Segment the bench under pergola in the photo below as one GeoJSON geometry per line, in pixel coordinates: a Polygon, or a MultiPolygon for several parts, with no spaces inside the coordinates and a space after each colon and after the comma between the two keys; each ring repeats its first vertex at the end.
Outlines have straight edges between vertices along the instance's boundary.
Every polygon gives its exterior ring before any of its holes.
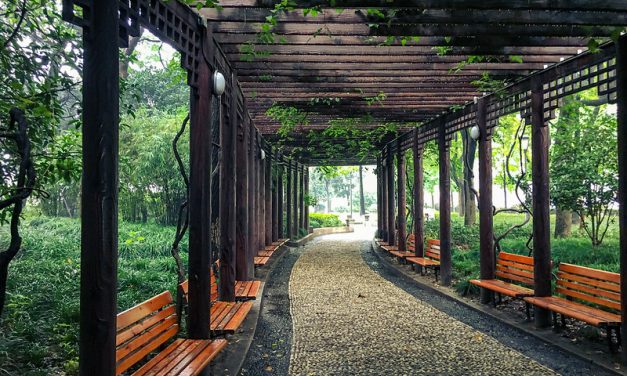
{"type": "MultiPolygon", "coordinates": [[[[563,97],[590,88],[597,88],[599,95],[618,105],[619,200],[621,275],[627,274],[627,202],[627,38],[621,34],[627,23],[627,3],[621,0],[426,0],[370,1],[303,1],[287,8],[267,0],[223,0],[218,8],[192,8],[176,1],[142,0],[64,0],[64,18],[83,29],[84,53],[83,92],[83,150],[80,364],[81,374],[110,375],[115,373],[118,159],[118,50],[144,27],[182,53],[181,66],[187,70],[190,95],[189,282],[188,337],[198,339],[209,338],[209,267],[211,263],[211,217],[219,217],[220,298],[233,300],[235,281],[253,278],[255,252],[285,237],[294,237],[298,228],[307,228],[307,166],[327,164],[377,164],[378,182],[379,232],[388,243],[404,248],[405,216],[400,214],[398,239],[393,232],[395,213],[404,213],[406,195],[404,150],[413,149],[416,187],[414,191],[416,254],[422,254],[422,152],[424,143],[435,140],[439,146],[441,271],[443,285],[451,282],[451,251],[449,151],[452,134],[462,129],[479,126],[480,234],[481,278],[494,278],[495,264],[492,225],[492,185],[491,134],[500,116],[517,113],[532,126],[534,290],[537,297],[551,295],[548,165],[549,122],[563,97]],[[353,149],[343,149],[344,155],[330,155],[307,135],[324,130],[334,118],[369,118],[359,126],[369,130],[386,123],[398,123],[398,128],[374,144],[370,154],[356,158],[353,149]],[[290,106],[308,112],[308,125],[295,127],[287,140],[276,137],[281,125],[266,113],[274,105],[290,106]],[[487,76],[508,84],[484,92],[472,84],[487,76]],[[211,82],[215,71],[226,77],[226,91],[220,96],[211,82]],[[212,156],[217,147],[221,149],[220,176],[212,176],[212,156]],[[220,196],[219,214],[211,206],[211,192],[220,196]],[[384,92],[385,100],[373,107],[369,101],[384,92]],[[217,191],[210,182],[219,178],[223,188],[217,191]],[[211,139],[219,129],[219,143],[211,139]],[[260,32],[271,39],[259,40],[260,32]]],[[[535,313],[538,325],[548,325],[548,310],[535,313]]],[[[331,138],[320,140],[343,148],[351,141],[331,138]]],[[[627,283],[621,278],[621,297],[627,300],[627,283]]],[[[622,305],[622,329],[625,333],[627,306],[622,305]]]]}

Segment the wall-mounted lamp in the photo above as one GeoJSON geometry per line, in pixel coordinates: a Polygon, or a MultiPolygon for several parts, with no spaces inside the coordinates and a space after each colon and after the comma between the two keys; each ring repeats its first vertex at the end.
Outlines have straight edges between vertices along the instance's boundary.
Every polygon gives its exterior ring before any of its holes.
{"type": "Polygon", "coordinates": [[[260,158],[263,160],[265,160],[266,155],[264,150],[262,149],[261,148],[260,158]]]}
{"type": "Polygon", "coordinates": [[[222,73],[216,70],[213,74],[213,91],[215,95],[220,96],[224,93],[226,84],[225,79],[222,73]]]}
{"type": "Polygon", "coordinates": [[[474,125],[470,130],[470,137],[475,141],[479,139],[480,135],[480,130],[478,125],[474,125]]]}

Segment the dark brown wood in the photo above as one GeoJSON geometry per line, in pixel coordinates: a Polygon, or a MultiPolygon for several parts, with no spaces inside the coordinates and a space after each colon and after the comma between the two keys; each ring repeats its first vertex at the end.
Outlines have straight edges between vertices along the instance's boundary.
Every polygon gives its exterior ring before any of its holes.
{"type": "Polygon", "coordinates": [[[287,235],[289,238],[294,239],[294,235],[293,210],[293,185],[293,178],[292,161],[288,159],[287,170],[287,175],[286,208],[286,215],[287,235]]]}
{"type": "Polygon", "coordinates": [[[299,226],[301,229],[305,229],[305,185],[304,181],[305,175],[304,171],[305,169],[304,165],[301,165],[299,171],[300,176],[299,179],[299,185],[300,183],[299,190],[299,226]]]}
{"type": "Polygon", "coordinates": [[[279,200],[278,177],[278,154],[273,154],[273,162],[271,171],[272,187],[272,242],[278,241],[279,237],[279,231],[278,227],[279,221],[278,200],[279,200]]]}
{"type": "Polygon", "coordinates": [[[406,234],[407,230],[406,221],[406,170],[405,155],[399,144],[397,156],[397,181],[398,203],[397,213],[398,217],[397,221],[398,225],[398,250],[401,252],[405,252],[406,248],[406,241],[407,237],[406,234]]]}
{"type": "Polygon", "coordinates": [[[414,181],[413,204],[414,202],[414,229],[415,247],[414,251],[416,257],[424,257],[424,181],[423,158],[424,146],[418,142],[418,130],[414,128],[413,135],[414,181]]]}
{"type": "Polygon", "coordinates": [[[395,209],[395,193],[394,170],[394,155],[388,147],[386,162],[387,202],[387,232],[388,234],[387,241],[390,246],[396,245],[395,209]]]}
{"type": "MultiPolygon", "coordinates": [[[[478,161],[479,167],[479,195],[480,237],[480,278],[484,280],[495,278],[495,258],[493,224],[493,213],[492,190],[493,181],[492,176],[492,138],[491,131],[487,126],[486,114],[487,108],[487,102],[485,98],[479,98],[477,105],[477,111],[476,118],[480,133],[480,137],[478,141],[479,157],[478,161]]],[[[483,288],[481,290],[481,303],[487,303],[493,301],[494,297],[493,291],[483,288]]]]}
{"type": "Polygon", "coordinates": [[[440,206],[439,211],[440,231],[440,262],[441,284],[448,287],[452,281],[451,217],[450,175],[450,141],[447,136],[445,130],[445,123],[443,118],[441,118],[438,138],[439,158],[439,198],[440,206]]]}
{"type": "MultiPolygon", "coordinates": [[[[213,148],[211,140],[211,129],[206,125],[211,124],[211,87],[210,82],[211,72],[207,63],[202,63],[198,70],[199,78],[198,87],[191,90],[190,131],[190,178],[189,201],[189,260],[188,264],[189,286],[188,311],[188,334],[191,339],[204,339],[209,338],[209,293],[210,281],[208,272],[210,265],[211,231],[211,153],[213,148]]],[[[202,47],[208,55],[212,55],[209,45],[202,47]]],[[[208,45],[209,34],[203,35],[208,45]]]]}
{"type": "Polygon", "coordinates": [[[83,151],[82,160],[83,172],[82,179],[80,308],[79,370],[81,375],[115,375],[116,325],[117,303],[118,213],[119,83],[119,53],[117,41],[118,27],[118,1],[108,0],[93,3],[92,11],[99,15],[83,33],[84,57],[83,97],[83,151]]]}
{"type": "Polygon", "coordinates": [[[249,188],[249,154],[248,150],[249,136],[249,128],[242,118],[238,116],[236,125],[237,133],[237,140],[236,151],[237,155],[236,188],[237,217],[236,232],[236,280],[241,281],[246,281],[250,280],[254,277],[252,261],[249,256],[249,213],[250,201],[248,196],[249,188]]]}
{"type": "Polygon", "coordinates": [[[377,190],[377,230],[375,234],[375,238],[382,239],[382,192],[381,181],[382,169],[381,162],[381,158],[378,154],[376,162],[376,166],[377,190]]]}
{"type": "Polygon", "coordinates": [[[387,176],[387,158],[384,156],[382,156],[381,164],[382,164],[381,176],[382,198],[382,214],[381,212],[382,222],[381,226],[382,230],[382,238],[385,242],[389,242],[388,217],[388,196],[387,189],[388,191],[387,176]]]}
{"type": "Polygon", "coordinates": [[[272,243],[273,220],[272,211],[272,165],[272,161],[273,153],[271,147],[267,153],[264,162],[264,176],[265,182],[264,186],[265,208],[265,215],[264,219],[265,225],[265,246],[271,245],[272,243]]]}
{"type": "MultiPolygon", "coordinates": [[[[622,35],[617,44],[617,104],[618,108],[617,115],[618,125],[617,129],[618,161],[619,187],[618,191],[619,211],[620,247],[620,272],[621,276],[627,276],[627,38],[622,35]]],[[[621,360],[623,365],[627,364],[627,344],[627,304],[623,304],[621,308],[621,319],[622,344],[621,360]]],[[[621,278],[620,282],[621,302],[627,302],[627,278],[621,278]]]]}
{"type": "MultiPolygon", "coordinates": [[[[309,197],[309,167],[307,166],[305,167],[304,168],[304,187],[305,197],[309,197]]],[[[307,231],[309,234],[309,206],[306,202],[304,205],[304,227],[307,231]]]]}
{"type": "Polygon", "coordinates": [[[231,87],[228,91],[228,97],[224,96],[223,101],[228,101],[229,105],[228,121],[221,121],[221,134],[220,197],[220,264],[219,295],[222,301],[235,301],[236,261],[236,228],[237,224],[236,211],[236,173],[237,167],[236,163],[237,123],[237,103],[235,89],[236,75],[231,75],[230,83],[231,87]]]}
{"type": "Polygon", "coordinates": [[[256,176],[255,153],[256,133],[248,118],[246,118],[246,125],[248,129],[248,143],[247,147],[248,157],[247,173],[248,177],[248,246],[247,260],[249,268],[253,269],[252,274],[254,274],[254,258],[257,254],[257,239],[256,234],[257,228],[256,205],[257,200],[256,193],[256,187],[257,183],[256,176]]]}
{"type": "MultiPolygon", "coordinates": [[[[536,297],[544,297],[551,296],[551,259],[550,236],[550,210],[549,187],[549,128],[544,116],[543,82],[537,78],[532,81],[532,178],[533,232],[534,278],[534,293],[536,297]]],[[[542,328],[551,325],[550,313],[544,309],[537,307],[534,311],[535,326],[542,328]]]]}
{"type": "Polygon", "coordinates": [[[278,238],[281,239],[285,238],[284,223],[285,218],[284,207],[284,174],[285,168],[282,163],[277,164],[278,170],[278,210],[277,208],[278,214],[278,238]]]}
{"type": "Polygon", "coordinates": [[[292,221],[293,227],[292,225],[293,234],[292,239],[296,239],[299,232],[300,225],[298,213],[299,213],[299,194],[298,196],[300,186],[299,181],[299,167],[297,162],[295,162],[293,170],[293,195],[292,202],[293,206],[292,221]]]}

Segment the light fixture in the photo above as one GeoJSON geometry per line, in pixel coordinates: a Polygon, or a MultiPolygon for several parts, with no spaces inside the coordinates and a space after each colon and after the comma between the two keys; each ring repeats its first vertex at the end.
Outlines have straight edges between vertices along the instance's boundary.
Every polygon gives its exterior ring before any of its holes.
{"type": "Polygon", "coordinates": [[[265,155],[265,150],[261,149],[260,158],[263,160],[265,160],[266,154],[265,155]]]}
{"type": "Polygon", "coordinates": [[[216,70],[213,75],[213,91],[215,95],[220,96],[224,93],[226,84],[225,79],[222,73],[216,70]]]}
{"type": "Polygon", "coordinates": [[[480,130],[478,125],[474,125],[470,130],[470,135],[473,140],[478,140],[480,136],[480,130]]]}
{"type": "Polygon", "coordinates": [[[523,149],[523,150],[527,150],[529,146],[529,137],[526,135],[525,135],[521,137],[521,145],[523,149]]]}

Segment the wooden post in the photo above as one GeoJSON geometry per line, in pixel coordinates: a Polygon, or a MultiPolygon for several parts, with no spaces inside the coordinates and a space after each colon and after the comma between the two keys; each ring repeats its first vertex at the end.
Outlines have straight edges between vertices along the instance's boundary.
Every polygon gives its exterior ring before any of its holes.
{"type": "MultiPolygon", "coordinates": [[[[532,80],[532,178],[533,232],[534,278],[534,295],[538,297],[551,296],[551,264],[550,231],[549,170],[549,129],[544,117],[543,83],[537,77],[532,80]]],[[[534,309],[535,325],[540,328],[551,326],[550,311],[535,306],[534,309]]]]}
{"type": "Polygon", "coordinates": [[[258,235],[258,241],[257,252],[265,249],[265,241],[266,231],[265,233],[266,224],[265,220],[266,204],[265,194],[266,192],[265,188],[266,184],[265,171],[266,170],[265,166],[266,160],[261,158],[261,153],[265,153],[261,140],[261,136],[258,132],[258,143],[259,147],[258,160],[258,172],[259,186],[258,191],[259,203],[258,224],[259,222],[258,235]]]}
{"type": "Polygon", "coordinates": [[[382,238],[384,242],[389,242],[388,217],[388,196],[387,169],[388,169],[387,162],[387,157],[382,156],[382,169],[381,174],[382,198],[382,211],[381,215],[382,221],[382,238]]]}
{"type": "Polygon", "coordinates": [[[284,192],[283,190],[284,166],[280,160],[277,165],[278,169],[278,184],[277,188],[278,192],[278,238],[282,240],[285,236],[284,231],[284,192]]]}
{"type": "MultiPolygon", "coordinates": [[[[621,301],[627,302],[627,262],[627,148],[627,37],[621,36],[617,43],[617,59],[616,63],[617,87],[617,102],[618,110],[617,115],[618,125],[617,129],[618,159],[618,173],[619,177],[618,182],[619,186],[618,190],[619,212],[620,246],[621,301]]],[[[623,365],[627,364],[627,321],[627,304],[621,304],[621,311],[622,322],[620,330],[622,334],[622,345],[621,359],[623,365]]]]}
{"type": "Polygon", "coordinates": [[[394,180],[394,156],[388,147],[386,166],[387,180],[386,178],[387,186],[386,190],[387,194],[387,224],[388,242],[390,246],[396,245],[395,222],[395,203],[394,180]]]}
{"type": "Polygon", "coordinates": [[[248,148],[249,128],[242,119],[238,118],[237,121],[237,147],[236,145],[237,161],[236,191],[237,215],[236,236],[236,280],[251,280],[253,277],[253,269],[248,259],[249,251],[249,242],[248,240],[249,232],[248,210],[250,203],[248,195],[248,169],[249,165],[248,156],[248,148]]]}
{"type": "Polygon", "coordinates": [[[439,168],[440,212],[440,264],[441,284],[448,287],[452,281],[452,265],[451,242],[451,222],[450,173],[450,141],[446,134],[445,121],[443,118],[439,128],[439,168]]]}
{"type": "Polygon", "coordinates": [[[415,246],[415,255],[418,257],[424,257],[424,190],[423,151],[424,150],[423,145],[419,143],[418,136],[418,130],[414,128],[413,141],[414,175],[414,195],[413,199],[414,207],[414,224],[415,246]]]}
{"type": "MultiPolygon", "coordinates": [[[[304,167],[304,187],[305,197],[308,197],[309,193],[309,169],[308,167],[304,167]]],[[[307,202],[305,202],[304,205],[304,225],[305,229],[309,234],[309,206],[307,202]]]]}
{"type": "Polygon", "coordinates": [[[292,239],[296,239],[298,235],[299,231],[298,211],[299,207],[298,194],[298,190],[299,185],[298,178],[298,164],[299,163],[295,162],[295,166],[293,170],[294,179],[293,184],[293,196],[292,201],[293,205],[292,222],[292,227],[293,233],[292,239]]]}
{"type": "MultiPolygon", "coordinates": [[[[209,338],[209,308],[210,282],[208,270],[210,266],[211,238],[211,156],[212,149],[211,132],[207,124],[212,124],[211,117],[211,95],[212,89],[210,83],[211,72],[207,64],[201,63],[199,69],[198,87],[191,89],[190,131],[190,178],[189,201],[189,256],[188,267],[189,283],[188,306],[188,336],[193,339],[204,339],[209,338]]],[[[210,49],[206,45],[211,39],[209,34],[202,35],[206,40],[203,48],[210,49]]],[[[205,51],[210,56],[211,51],[205,51]]]]}
{"type": "Polygon", "coordinates": [[[287,235],[290,239],[294,239],[293,225],[293,219],[292,215],[293,211],[292,203],[293,195],[293,182],[292,165],[292,161],[288,159],[287,170],[287,190],[286,207],[287,235]]]}
{"type": "Polygon", "coordinates": [[[272,242],[276,242],[279,238],[278,233],[279,235],[278,226],[279,221],[278,202],[279,198],[278,183],[278,168],[279,164],[278,158],[278,154],[274,154],[273,159],[274,162],[273,167],[271,170],[272,186],[272,242]]]}
{"type": "Polygon", "coordinates": [[[381,160],[380,156],[377,156],[376,172],[377,184],[377,231],[375,235],[376,238],[382,238],[382,221],[381,217],[382,213],[382,194],[381,179],[382,169],[381,160]]]}
{"type": "Polygon", "coordinates": [[[248,139],[248,163],[247,167],[248,179],[248,248],[247,258],[250,271],[248,275],[254,275],[254,258],[257,254],[256,239],[256,232],[258,220],[256,216],[256,179],[255,150],[256,137],[255,130],[252,125],[249,117],[247,117],[248,139]]]}
{"type": "Polygon", "coordinates": [[[398,203],[397,216],[398,214],[398,247],[399,251],[404,252],[406,249],[406,185],[405,181],[406,179],[406,173],[405,154],[402,150],[400,140],[397,146],[398,147],[397,156],[397,169],[398,203]]]}
{"type": "MultiPolygon", "coordinates": [[[[479,190],[480,194],[479,199],[480,227],[480,279],[495,279],[495,256],[493,226],[493,213],[492,190],[493,181],[492,176],[492,146],[491,141],[492,135],[492,131],[488,129],[486,117],[487,103],[485,98],[479,98],[477,105],[476,121],[480,131],[480,135],[478,144],[479,152],[479,181],[480,185],[479,190]]],[[[494,297],[494,293],[490,290],[482,288],[480,297],[481,303],[487,303],[493,301],[494,297]]]]}
{"type": "Polygon", "coordinates": [[[219,284],[221,301],[235,301],[236,240],[236,169],[236,149],[237,105],[235,89],[236,76],[232,74],[228,98],[222,98],[229,101],[229,112],[228,121],[221,121],[221,147],[222,161],[220,167],[220,179],[221,183],[220,196],[220,277],[219,284]]]}
{"type": "Polygon", "coordinates": [[[84,54],[83,99],[83,170],[82,181],[80,310],[79,369],[81,375],[114,375],[116,366],[117,262],[118,252],[118,183],[119,115],[119,68],[118,32],[119,28],[118,1],[107,0],[93,2],[91,11],[98,15],[83,32],[84,54]]]}
{"type": "Polygon", "coordinates": [[[304,172],[305,168],[304,165],[301,165],[299,171],[300,173],[299,184],[299,227],[303,230],[305,227],[305,198],[304,194],[305,194],[304,172]]]}
{"type": "Polygon", "coordinates": [[[272,245],[272,237],[273,227],[272,220],[273,216],[272,207],[272,162],[272,149],[270,148],[267,153],[264,162],[264,174],[265,182],[264,187],[265,189],[264,193],[265,199],[265,246],[272,245]]]}

